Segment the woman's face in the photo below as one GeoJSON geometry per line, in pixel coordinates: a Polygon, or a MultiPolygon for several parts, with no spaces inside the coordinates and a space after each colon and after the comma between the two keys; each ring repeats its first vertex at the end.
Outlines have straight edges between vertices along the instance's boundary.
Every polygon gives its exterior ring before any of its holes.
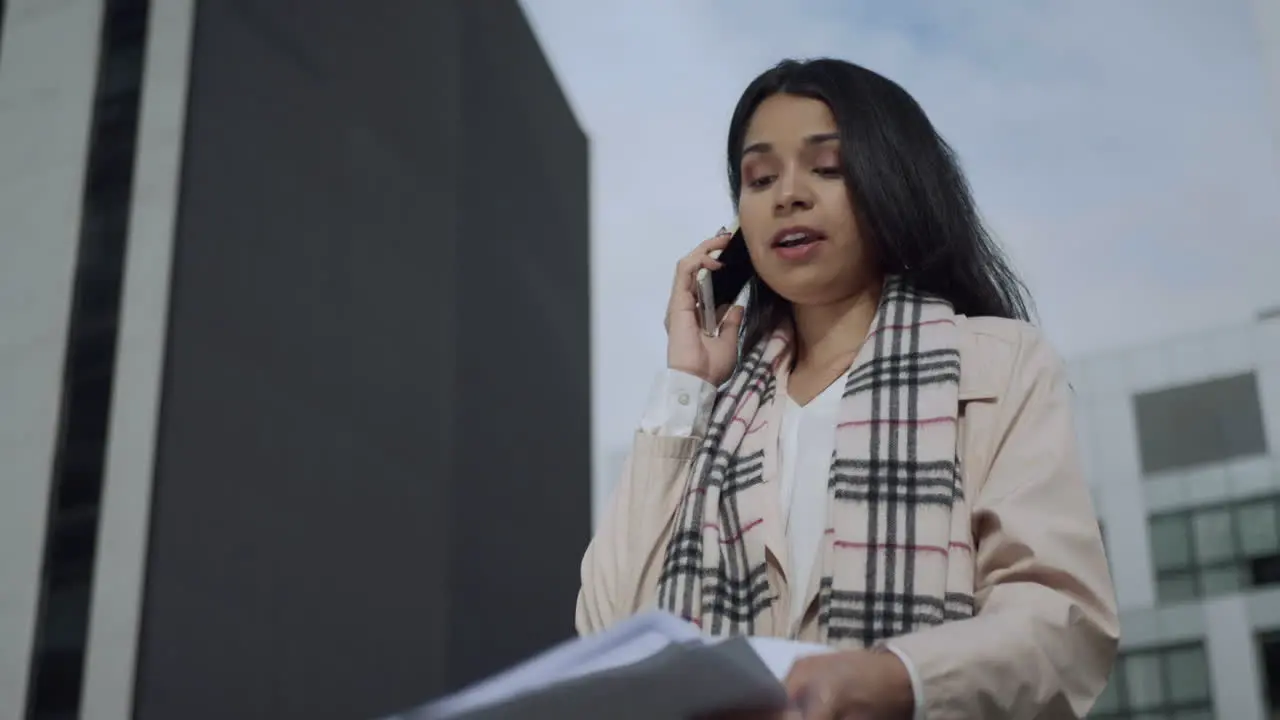
{"type": "Polygon", "coordinates": [[[760,104],[747,127],[741,159],[742,185],[739,201],[739,220],[753,265],[762,280],[783,298],[800,305],[826,304],[846,299],[863,287],[873,274],[869,249],[861,237],[841,170],[839,139],[835,119],[825,103],[814,99],[782,94],[769,97],[760,104]]]}

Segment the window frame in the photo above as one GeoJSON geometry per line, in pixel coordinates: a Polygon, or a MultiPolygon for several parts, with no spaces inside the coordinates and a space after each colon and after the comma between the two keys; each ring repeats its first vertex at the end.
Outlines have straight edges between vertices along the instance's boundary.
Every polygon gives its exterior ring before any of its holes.
{"type": "MultiPolygon", "coordinates": [[[[1212,571],[1233,570],[1241,575],[1237,589],[1228,592],[1240,592],[1256,587],[1251,578],[1253,562],[1264,555],[1252,554],[1245,551],[1240,514],[1244,508],[1253,508],[1262,505],[1269,505],[1276,526],[1280,529],[1280,492],[1261,495],[1153,514],[1147,517],[1148,540],[1154,545],[1153,526],[1158,522],[1175,520],[1181,522],[1185,530],[1189,556],[1186,565],[1163,567],[1156,561],[1156,552],[1152,551],[1152,571],[1154,576],[1156,595],[1159,602],[1184,602],[1207,597],[1216,597],[1229,593],[1206,590],[1205,576],[1212,571]],[[1195,527],[1196,516],[1226,509],[1230,519],[1231,552],[1226,558],[1207,562],[1200,559],[1195,527]],[[1190,577],[1192,591],[1189,597],[1170,597],[1160,589],[1165,581],[1190,577]]],[[[1276,547],[1275,554],[1280,554],[1280,547],[1276,547]]],[[[1274,587],[1269,584],[1262,587],[1274,587]]]]}
{"type": "Polygon", "coordinates": [[[1209,664],[1207,647],[1204,641],[1187,641],[1158,646],[1138,648],[1118,654],[1108,684],[1118,683],[1114,693],[1119,705],[1116,709],[1088,713],[1089,720],[1123,720],[1140,715],[1167,716],[1182,712],[1206,711],[1212,716],[1214,709],[1214,689],[1211,675],[1207,683],[1208,692],[1204,698],[1191,701],[1172,702],[1169,690],[1173,683],[1169,660],[1174,654],[1188,650],[1198,651],[1203,657],[1207,668],[1209,664]],[[1127,659],[1142,656],[1153,656],[1157,659],[1159,670],[1161,703],[1151,707],[1135,708],[1130,705],[1128,691],[1128,680],[1125,668],[1127,659]]]}

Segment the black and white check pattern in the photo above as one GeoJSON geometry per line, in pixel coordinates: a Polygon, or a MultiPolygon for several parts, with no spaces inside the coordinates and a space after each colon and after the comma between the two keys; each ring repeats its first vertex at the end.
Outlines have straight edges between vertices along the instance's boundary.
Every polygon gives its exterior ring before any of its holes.
{"type": "MultiPolygon", "coordinates": [[[[831,644],[867,647],[901,634],[974,614],[972,544],[956,449],[960,364],[953,310],[947,302],[917,294],[895,277],[888,280],[872,328],[850,371],[838,414],[818,596],[818,630],[822,640],[831,644]]],[[[780,412],[773,401],[785,388],[792,341],[787,327],[748,352],[716,401],[708,432],[692,465],[687,492],[678,513],[659,582],[659,607],[697,623],[710,635],[781,634],[770,618],[778,590],[771,586],[764,543],[767,503],[777,503],[776,461],[780,412]]],[[[804,588],[791,589],[796,602],[804,588]]]]}

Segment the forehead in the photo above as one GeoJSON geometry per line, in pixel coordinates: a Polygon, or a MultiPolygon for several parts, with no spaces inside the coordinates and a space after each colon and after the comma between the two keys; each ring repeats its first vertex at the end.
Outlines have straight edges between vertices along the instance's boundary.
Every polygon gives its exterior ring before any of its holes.
{"type": "Polygon", "coordinates": [[[791,95],[775,95],[766,99],[758,106],[749,123],[744,140],[744,147],[757,143],[768,143],[772,145],[800,145],[805,138],[815,135],[833,133],[837,130],[835,119],[827,105],[819,100],[791,95]]]}

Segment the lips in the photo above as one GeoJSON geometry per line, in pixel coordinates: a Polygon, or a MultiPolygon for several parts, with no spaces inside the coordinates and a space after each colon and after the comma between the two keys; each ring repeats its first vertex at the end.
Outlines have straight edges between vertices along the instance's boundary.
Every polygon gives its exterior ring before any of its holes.
{"type": "Polygon", "coordinates": [[[782,229],[773,236],[771,246],[775,248],[790,248],[801,247],[825,239],[825,234],[814,228],[803,226],[797,226],[782,229]]]}

